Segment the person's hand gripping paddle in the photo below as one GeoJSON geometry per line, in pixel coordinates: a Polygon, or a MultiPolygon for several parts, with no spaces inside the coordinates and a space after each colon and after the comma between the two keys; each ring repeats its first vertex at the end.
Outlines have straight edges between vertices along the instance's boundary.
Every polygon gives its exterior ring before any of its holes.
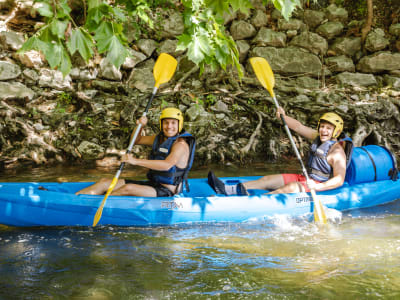
{"type": "MultiPolygon", "coordinates": [[[[153,99],[160,85],[169,81],[172,77],[176,69],[177,65],[176,59],[169,55],[165,53],[161,53],[156,62],[153,69],[153,74],[155,81],[154,88],[151,97],[148,102],[144,112],[143,111],[142,117],[146,115],[149,109],[153,99]]],[[[94,217],[93,226],[96,226],[100,219],[101,218],[104,206],[108,197],[112,192],[124,167],[125,163],[123,161],[120,166],[107,191],[104,198],[101,203],[94,217]]],[[[142,126],[140,122],[131,138],[129,146],[126,153],[128,154],[130,153],[139,134],[142,126]]]]}
{"type": "MultiPolygon", "coordinates": [[[[255,73],[260,83],[267,89],[271,96],[278,110],[279,109],[279,105],[273,90],[275,82],[274,75],[270,66],[264,58],[260,57],[254,57],[250,58],[250,62],[255,73]]],[[[315,189],[311,187],[310,191],[314,204],[314,222],[322,224],[326,224],[327,222],[326,216],[322,204],[318,198],[315,189]]],[[[287,125],[283,115],[280,115],[285,128],[285,130],[289,138],[294,151],[301,165],[303,173],[308,183],[310,180],[308,174],[300,155],[289,128],[287,125]]]]}

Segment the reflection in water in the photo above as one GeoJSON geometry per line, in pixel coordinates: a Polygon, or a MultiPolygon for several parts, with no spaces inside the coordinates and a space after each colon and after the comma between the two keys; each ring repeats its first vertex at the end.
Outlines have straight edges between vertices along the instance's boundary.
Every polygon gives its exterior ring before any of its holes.
{"type": "MultiPolygon", "coordinates": [[[[189,224],[185,226],[146,228],[98,227],[13,228],[0,226],[0,299],[220,299],[377,299],[396,299],[400,292],[400,202],[388,205],[344,214],[326,227],[319,227],[309,222],[308,218],[296,219],[280,216],[260,221],[240,224],[189,224]]],[[[61,176],[69,181],[95,180],[103,175],[71,167],[60,170],[53,169],[45,172],[36,169],[12,177],[2,174],[2,181],[53,181],[61,176]]],[[[275,170],[259,169],[252,174],[258,175],[275,170]]],[[[199,177],[206,176],[206,169],[193,172],[199,177]]],[[[127,175],[134,176],[135,171],[127,170],[127,175]]],[[[218,175],[229,175],[220,170],[218,175]]]]}

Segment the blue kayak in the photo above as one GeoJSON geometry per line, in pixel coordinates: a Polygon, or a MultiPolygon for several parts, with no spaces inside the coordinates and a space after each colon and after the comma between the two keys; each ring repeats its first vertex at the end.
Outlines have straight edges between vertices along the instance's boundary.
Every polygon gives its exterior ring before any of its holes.
{"type": "MultiPolygon", "coordinates": [[[[207,179],[189,179],[190,192],[185,191],[173,197],[151,197],[109,196],[98,225],[136,226],[153,226],[203,222],[244,222],[254,220],[259,220],[279,214],[294,216],[300,216],[313,212],[313,201],[309,193],[273,194],[266,195],[266,190],[249,190],[250,196],[228,196],[216,194],[209,185],[207,179]]],[[[91,226],[96,212],[104,196],[86,195],[74,195],[76,191],[88,186],[93,182],[67,182],[63,183],[47,182],[2,182],[0,186],[0,224],[12,226],[91,226]]],[[[343,186],[337,189],[316,193],[324,206],[341,211],[371,207],[388,203],[400,199],[400,181],[397,174],[396,162],[392,155],[383,148],[373,151],[365,147],[368,151],[356,148],[343,186]]],[[[248,177],[229,177],[221,178],[225,183],[230,184],[256,179],[260,176],[250,176],[248,177]]]]}

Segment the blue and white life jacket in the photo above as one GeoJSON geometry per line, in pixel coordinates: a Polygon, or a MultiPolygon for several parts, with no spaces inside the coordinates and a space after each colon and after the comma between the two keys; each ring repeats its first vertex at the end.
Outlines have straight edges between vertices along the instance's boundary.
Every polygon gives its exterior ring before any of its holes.
{"type": "Polygon", "coordinates": [[[173,137],[167,138],[164,142],[160,143],[165,136],[161,133],[156,136],[152,146],[152,150],[149,159],[152,160],[165,160],[170,153],[173,145],[175,141],[179,138],[184,138],[189,146],[189,157],[187,165],[185,168],[179,168],[176,166],[171,167],[168,171],[159,171],[150,169],[147,175],[148,179],[155,182],[174,185],[178,186],[184,180],[186,185],[186,190],[189,191],[189,188],[187,180],[188,173],[192,166],[194,158],[195,146],[195,138],[188,132],[184,131],[184,132],[173,137]]]}
{"type": "Polygon", "coordinates": [[[353,143],[351,138],[343,134],[342,134],[337,141],[335,140],[330,140],[323,143],[322,144],[319,136],[314,140],[310,148],[307,167],[308,167],[309,175],[312,179],[322,182],[326,181],[333,176],[333,169],[329,164],[327,160],[327,156],[330,150],[333,145],[339,142],[345,142],[345,146],[344,150],[346,155],[346,169],[349,165],[351,160],[351,156],[353,151],[353,143]]]}

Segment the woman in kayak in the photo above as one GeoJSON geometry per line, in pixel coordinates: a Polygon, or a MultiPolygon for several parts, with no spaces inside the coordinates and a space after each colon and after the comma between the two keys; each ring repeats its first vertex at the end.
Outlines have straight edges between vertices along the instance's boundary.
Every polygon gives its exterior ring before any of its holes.
{"type": "MultiPolygon", "coordinates": [[[[183,114],[179,109],[173,108],[167,108],[162,111],[160,118],[160,128],[161,132],[157,135],[147,136],[139,134],[135,144],[142,145],[152,146],[152,150],[149,159],[142,159],[136,158],[131,154],[124,154],[119,161],[143,167],[150,169],[147,175],[149,181],[139,181],[124,179],[119,179],[111,195],[154,197],[169,197],[180,191],[182,187],[182,183],[186,181],[188,173],[192,165],[194,155],[195,143],[194,137],[183,129],[183,114]]],[[[83,194],[100,195],[105,193],[111,184],[112,179],[103,178],[99,181],[92,185],[77,192],[76,194],[83,194]]],[[[142,124],[142,129],[147,123],[147,117],[142,117],[136,122],[142,124]]]]}
{"type": "Polygon", "coordinates": [[[305,176],[298,174],[277,174],[264,176],[257,180],[240,183],[236,185],[226,185],[211,172],[208,175],[209,183],[214,189],[218,193],[229,195],[234,194],[243,195],[247,195],[247,189],[258,189],[273,190],[269,193],[285,193],[308,192],[312,189],[319,191],[334,189],[343,185],[346,173],[346,169],[349,164],[353,147],[352,140],[343,134],[343,121],[341,117],[334,113],[326,113],[320,118],[316,129],[311,128],[304,125],[297,120],[286,115],[284,110],[280,107],[277,113],[277,118],[280,120],[282,114],[289,128],[313,142],[311,146],[307,165],[310,179],[307,183],[305,176]]]}

